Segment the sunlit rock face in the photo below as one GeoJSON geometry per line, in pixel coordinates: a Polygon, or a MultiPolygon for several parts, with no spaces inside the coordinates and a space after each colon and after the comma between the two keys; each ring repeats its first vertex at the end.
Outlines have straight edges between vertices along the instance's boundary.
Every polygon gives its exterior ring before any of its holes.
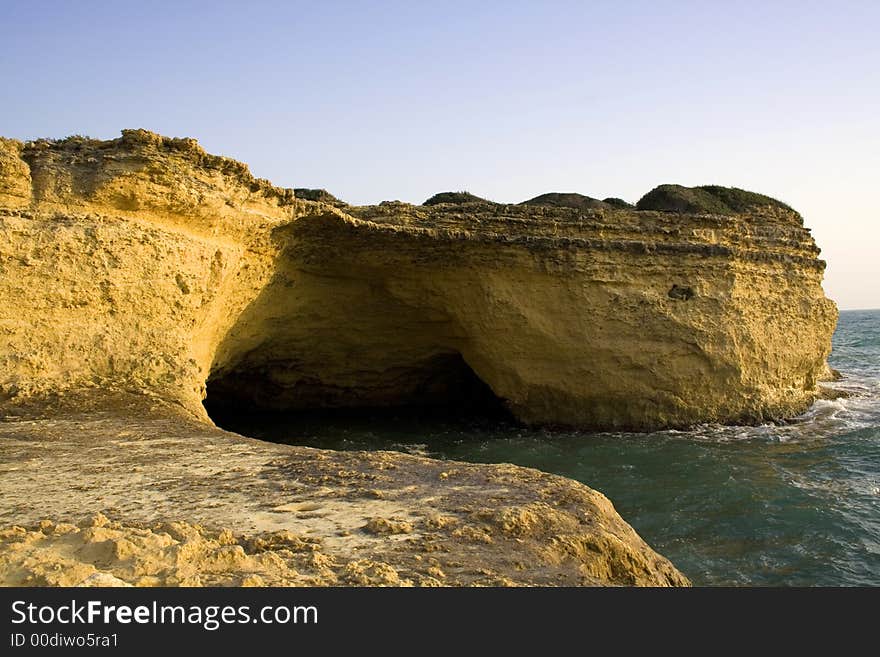
{"type": "Polygon", "coordinates": [[[119,140],[0,141],[0,399],[13,401],[86,388],[134,391],[173,401],[204,418],[203,396],[254,408],[329,408],[415,404],[501,404],[523,423],[588,427],[649,429],[707,422],[752,422],[795,415],[815,400],[838,312],[820,288],[825,264],[798,213],[767,198],[719,188],[658,187],[634,208],[603,202],[564,207],[570,195],[546,195],[551,201],[508,206],[463,196],[422,206],[393,202],[367,207],[350,207],[322,190],[302,190],[308,200],[253,177],[242,163],[205,153],[193,139],[169,139],[145,131],[125,131],[119,140]]]}

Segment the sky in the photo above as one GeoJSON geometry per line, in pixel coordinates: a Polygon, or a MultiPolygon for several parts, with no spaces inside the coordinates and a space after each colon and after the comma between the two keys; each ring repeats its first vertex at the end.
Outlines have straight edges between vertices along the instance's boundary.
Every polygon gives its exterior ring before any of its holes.
{"type": "Polygon", "coordinates": [[[658,184],[719,184],[759,191],[784,201],[801,211],[828,262],[825,291],[843,309],[880,307],[880,50],[880,1],[590,1],[298,2],[165,2],[0,0],[0,135],[21,139],[79,134],[114,139],[122,128],[144,128],[167,135],[196,137],[208,151],[248,162],[253,173],[284,187],[321,187],[352,204],[366,204],[393,199],[419,203],[438,191],[465,190],[501,202],[518,202],[548,191],[575,191],[595,197],[617,196],[633,202],[658,184]]]}

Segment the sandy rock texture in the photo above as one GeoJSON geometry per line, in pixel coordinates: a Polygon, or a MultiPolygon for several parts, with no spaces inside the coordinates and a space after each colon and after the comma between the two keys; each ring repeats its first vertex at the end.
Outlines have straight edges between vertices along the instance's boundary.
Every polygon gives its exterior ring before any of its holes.
{"type": "Polygon", "coordinates": [[[127,130],[116,140],[0,141],[0,583],[34,585],[340,584],[345,585],[685,585],[687,579],[639,538],[601,494],[571,480],[509,465],[467,465],[387,452],[341,453],[269,444],[222,431],[210,423],[203,400],[225,409],[372,407],[417,404],[501,406],[524,423],[646,429],[711,421],[750,422],[796,414],[816,397],[837,313],[820,288],[824,264],[799,215],[784,206],[740,202],[725,188],[690,189],[667,186],[655,194],[662,207],[636,209],[619,200],[552,193],[517,206],[493,203],[465,194],[438,195],[424,207],[395,202],[353,208],[323,190],[287,190],[253,177],[243,163],[207,154],[193,139],[171,139],[142,130],[127,130]]]}
{"type": "Polygon", "coordinates": [[[87,399],[68,399],[39,413],[6,416],[0,424],[0,584],[37,586],[362,585],[410,586],[617,585],[665,586],[689,584],[686,578],[638,537],[602,494],[565,478],[511,465],[463,464],[389,452],[337,452],[273,444],[222,431],[196,419],[181,408],[135,396],[119,395],[95,405],[87,399]]]}
{"type": "Polygon", "coordinates": [[[304,199],[251,176],[244,164],[205,153],[193,139],[169,139],[141,130],[128,130],[117,140],[0,141],[0,399],[8,404],[86,389],[132,391],[174,401],[202,419],[206,385],[221,403],[261,407],[380,406],[427,400],[448,401],[462,390],[482,385],[524,423],[646,429],[708,422],[752,422],[796,414],[815,399],[837,311],[820,288],[825,263],[798,214],[781,206],[749,207],[735,215],[636,210],[604,203],[577,208],[473,202],[419,206],[390,202],[371,207],[349,207],[321,190],[303,190],[304,199]]]}

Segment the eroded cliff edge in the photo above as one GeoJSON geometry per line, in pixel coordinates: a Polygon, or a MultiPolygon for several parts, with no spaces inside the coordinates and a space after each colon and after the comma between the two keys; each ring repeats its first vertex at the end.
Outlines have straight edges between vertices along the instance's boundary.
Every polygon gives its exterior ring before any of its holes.
{"type": "Polygon", "coordinates": [[[169,139],[136,129],[113,141],[0,142],[0,395],[7,405],[83,389],[135,391],[174,401],[201,418],[207,383],[226,401],[256,407],[382,406],[447,395],[461,377],[462,362],[522,421],[541,424],[646,429],[709,422],[752,422],[795,415],[814,401],[829,349],[837,311],[820,288],[825,263],[798,213],[783,207],[755,205],[732,214],[640,210],[601,203],[595,209],[472,203],[417,206],[393,202],[367,208],[305,200],[253,177],[240,162],[206,154],[193,139],[169,139]]]}
{"type": "Polygon", "coordinates": [[[824,368],[837,311],[820,290],[824,263],[797,213],[773,204],[706,213],[673,195],[669,212],[636,209],[614,199],[579,201],[576,208],[467,202],[463,204],[348,206],[322,193],[297,194],[254,178],[243,164],[205,153],[196,142],[132,130],[115,140],[0,141],[0,390],[3,489],[0,580],[20,584],[132,583],[137,584],[687,584],[687,579],[636,535],[603,496],[573,481],[511,466],[452,464],[395,454],[338,453],[262,443],[211,427],[202,403],[207,387],[223,404],[262,408],[375,406],[453,401],[480,385],[524,422],[646,429],[708,421],[755,421],[794,414],[811,403],[824,368]]]}
{"type": "Polygon", "coordinates": [[[682,586],[689,582],[670,562],[650,548],[618,514],[605,496],[569,479],[513,465],[465,464],[389,452],[340,452],[274,444],[226,432],[195,419],[178,406],[136,395],[117,394],[99,399],[87,394],[61,403],[66,408],[4,418],[0,426],[0,585],[53,586],[90,585],[363,585],[420,586],[597,585],[682,586]]]}

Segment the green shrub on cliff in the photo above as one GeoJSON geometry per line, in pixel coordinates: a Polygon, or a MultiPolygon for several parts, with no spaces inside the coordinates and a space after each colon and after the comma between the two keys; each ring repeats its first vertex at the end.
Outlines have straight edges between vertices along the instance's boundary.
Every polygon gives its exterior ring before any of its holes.
{"type": "Polygon", "coordinates": [[[767,206],[776,207],[788,210],[793,210],[790,206],[775,199],[765,195],[736,188],[732,188],[712,185],[714,186],[703,186],[701,188],[726,204],[729,208],[735,212],[743,212],[756,207],[767,206]]]}
{"type": "Polygon", "coordinates": [[[717,214],[735,214],[749,211],[756,208],[768,206],[793,211],[789,206],[773,198],[757,193],[737,188],[731,188],[712,185],[689,188],[679,185],[665,184],[655,188],[642,197],[635,206],[639,210],[654,210],[671,212],[717,214]]]}
{"type": "Polygon", "coordinates": [[[616,209],[634,209],[634,205],[622,199],[615,197],[609,197],[602,200],[602,202],[616,209]]]}
{"type": "Polygon", "coordinates": [[[573,208],[578,210],[599,209],[605,209],[609,207],[609,204],[591,197],[577,193],[564,193],[553,192],[540,195],[519,204],[520,205],[551,207],[560,207],[573,208]]]}
{"type": "Polygon", "coordinates": [[[294,193],[296,198],[305,200],[322,202],[337,207],[344,207],[348,205],[347,203],[330,194],[326,189],[295,188],[294,193]]]}
{"type": "Polygon", "coordinates": [[[465,191],[452,192],[450,191],[435,194],[424,202],[423,205],[428,206],[442,204],[455,204],[478,203],[490,203],[492,202],[465,191]]]}

